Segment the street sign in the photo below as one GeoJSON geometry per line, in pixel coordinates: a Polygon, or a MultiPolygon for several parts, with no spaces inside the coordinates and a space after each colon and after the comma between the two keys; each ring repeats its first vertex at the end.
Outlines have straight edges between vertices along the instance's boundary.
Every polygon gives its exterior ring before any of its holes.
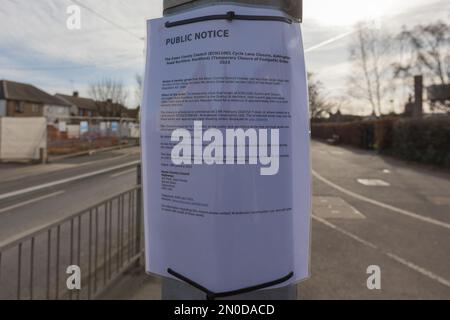
{"type": "Polygon", "coordinates": [[[310,220],[310,189],[309,124],[306,77],[300,26],[278,10],[231,5],[217,5],[149,21],[144,100],[142,109],[143,187],[146,237],[146,267],[148,272],[164,276],[178,274],[215,292],[235,290],[284,278],[283,286],[300,281],[308,276],[310,220]]]}

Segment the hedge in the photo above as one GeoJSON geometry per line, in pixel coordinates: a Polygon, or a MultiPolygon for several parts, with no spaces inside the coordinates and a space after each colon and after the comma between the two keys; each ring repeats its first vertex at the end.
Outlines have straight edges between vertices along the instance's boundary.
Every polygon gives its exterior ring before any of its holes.
{"type": "Polygon", "coordinates": [[[435,118],[433,119],[401,120],[395,123],[393,130],[393,139],[391,153],[402,158],[410,160],[450,167],[450,118],[435,118]]]}
{"type": "Polygon", "coordinates": [[[313,138],[320,139],[329,139],[336,135],[338,136],[338,142],[360,148],[370,149],[400,157],[404,159],[450,167],[450,117],[443,116],[419,119],[398,119],[398,118],[341,123],[313,123],[311,126],[311,134],[313,138]]]}

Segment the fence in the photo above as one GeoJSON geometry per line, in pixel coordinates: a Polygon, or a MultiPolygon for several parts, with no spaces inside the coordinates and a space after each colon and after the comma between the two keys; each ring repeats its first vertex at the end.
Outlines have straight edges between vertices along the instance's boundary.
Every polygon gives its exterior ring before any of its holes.
{"type": "Polygon", "coordinates": [[[109,147],[124,144],[137,144],[140,136],[138,120],[132,118],[78,117],[62,117],[48,124],[48,148],[49,153],[54,155],[76,153],[82,151],[109,147]]]}
{"type": "MultiPolygon", "coordinates": [[[[142,253],[141,235],[142,231],[141,196],[141,187],[139,183],[135,187],[107,199],[96,205],[30,232],[4,244],[0,243],[0,299],[93,299],[100,295],[119,277],[134,264],[139,263],[142,253]],[[69,290],[66,285],[66,280],[69,276],[66,272],[67,266],[76,265],[81,268],[81,290],[69,290]]],[[[140,171],[138,167],[138,183],[140,180],[140,171]]]]}
{"type": "Polygon", "coordinates": [[[47,144],[46,125],[46,119],[42,117],[17,118],[11,117],[0,117],[0,161],[32,160],[36,160],[40,158],[40,149],[44,148],[45,150],[47,144]]]}

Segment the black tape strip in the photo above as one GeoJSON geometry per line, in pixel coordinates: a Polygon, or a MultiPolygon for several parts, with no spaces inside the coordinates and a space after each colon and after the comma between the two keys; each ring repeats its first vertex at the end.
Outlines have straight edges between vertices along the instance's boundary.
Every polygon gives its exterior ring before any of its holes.
{"type": "Polygon", "coordinates": [[[181,280],[203,292],[206,293],[207,300],[213,300],[217,298],[222,298],[251,292],[266,288],[280,284],[281,284],[293,277],[294,273],[292,272],[281,278],[268,282],[257,285],[235,290],[223,292],[215,293],[206,288],[192,280],[169,268],[168,267],[167,272],[173,276],[181,280]]]}
{"type": "Polygon", "coordinates": [[[168,21],[164,24],[166,28],[170,28],[178,26],[206,21],[217,20],[226,20],[230,21],[235,20],[261,21],[275,21],[287,23],[292,25],[292,20],[288,18],[280,16],[271,16],[249,15],[237,15],[234,11],[230,11],[225,14],[219,15],[211,15],[200,17],[193,18],[182,20],[172,22],[168,21]]]}

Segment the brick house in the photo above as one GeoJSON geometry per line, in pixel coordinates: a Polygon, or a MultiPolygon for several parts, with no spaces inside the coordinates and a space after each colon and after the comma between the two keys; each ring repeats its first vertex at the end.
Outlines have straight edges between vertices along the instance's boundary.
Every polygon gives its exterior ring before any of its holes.
{"type": "Polygon", "coordinates": [[[70,116],[70,105],[67,103],[43,91],[32,85],[5,80],[0,80],[0,116],[11,117],[46,117],[48,122],[54,122],[60,117],[66,117],[70,116]]]}
{"type": "Polygon", "coordinates": [[[70,112],[72,116],[89,117],[99,117],[98,106],[95,100],[88,98],[84,98],[79,96],[79,94],[76,90],[72,95],[56,94],[55,96],[69,104],[71,107],[70,112]]]}

